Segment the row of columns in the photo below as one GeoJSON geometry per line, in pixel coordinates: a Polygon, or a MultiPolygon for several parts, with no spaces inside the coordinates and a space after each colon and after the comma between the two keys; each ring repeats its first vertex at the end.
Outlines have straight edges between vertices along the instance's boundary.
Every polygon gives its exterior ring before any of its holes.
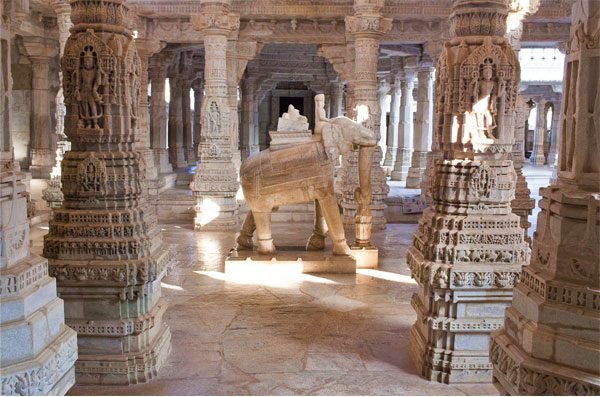
{"type": "Polygon", "coordinates": [[[559,123],[561,101],[555,99],[550,101],[543,97],[532,97],[536,107],[536,124],[534,136],[532,160],[534,165],[542,165],[547,164],[553,167],[557,165],[557,146],[559,127],[559,123]],[[552,117],[550,127],[550,134],[548,134],[548,121],[547,123],[548,111],[552,108],[552,117]]]}
{"type": "Polygon", "coordinates": [[[433,94],[433,74],[435,70],[431,64],[419,68],[416,73],[411,71],[399,73],[395,76],[390,91],[391,96],[389,124],[385,129],[385,117],[381,118],[383,125],[382,131],[387,131],[386,135],[382,135],[382,140],[386,145],[385,157],[383,161],[383,166],[393,181],[406,181],[406,186],[410,188],[420,188],[421,177],[426,167],[426,153],[430,150],[432,138],[433,94]],[[415,78],[417,76],[417,92],[416,123],[413,127],[413,93],[415,78]]]}

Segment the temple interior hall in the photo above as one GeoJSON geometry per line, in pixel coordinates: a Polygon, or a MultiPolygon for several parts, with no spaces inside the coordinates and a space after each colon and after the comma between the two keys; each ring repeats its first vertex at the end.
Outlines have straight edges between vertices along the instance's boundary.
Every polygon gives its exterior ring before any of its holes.
{"type": "Polygon", "coordinates": [[[600,0],[0,0],[0,393],[6,395],[600,395],[600,0]]]}

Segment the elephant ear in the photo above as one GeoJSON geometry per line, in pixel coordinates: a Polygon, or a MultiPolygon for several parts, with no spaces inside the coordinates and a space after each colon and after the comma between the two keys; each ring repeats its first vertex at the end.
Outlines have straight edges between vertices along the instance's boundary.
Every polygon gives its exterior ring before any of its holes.
{"type": "Polygon", "coordinates": [[[339,146],[339,141],[342,137],[341,132],[341,128],[337,125],[329,123],[322,129],[322,138],[323,142],[328,158],[332,161],[338,158],[340,154],[339,146]]]}

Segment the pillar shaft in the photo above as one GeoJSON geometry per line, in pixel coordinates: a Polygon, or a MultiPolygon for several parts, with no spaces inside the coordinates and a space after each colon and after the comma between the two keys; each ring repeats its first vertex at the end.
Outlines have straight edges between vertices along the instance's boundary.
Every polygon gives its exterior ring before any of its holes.
{"type": "Polygon", "coordinates": [[[387,142],[385,158],[383,164],[388,170],[388,175],[393,168],[395,162],[397,147],[398,149],[398,132],[400,108],[400,98],[401,94],[400,83],[400,79],[395,77],[391,90],[390,118],[387,130],[387,142]]]}
{"type": "Polygon", "coordinates": [[[411,163],[411,158],[413,150],[413,120],[412,109],[413,97],[412,93],[414,86],[414,73],[405,73],[400,83],[401,95],[399,114],[398,141],[398,145],[393,169],[391,173],[391,180],[398,181],[405,181],[407,177],[409,168],[411,163]]]}
{"type": "MultiPolygon", "coordinates": [[[[346,48],[346,66],[348,95],[346,105],[347,116],[356,120],[374,131],[377,135],[379,141],[380,127],[380,109],[377,96],[377,69],[379,49],[379,38],[391,29],[391,19],[383,18],[381,11],[383,6],[383,1],[374,1],[354,0],[355,15],[346,17],[346,29],[355,42],[348,41],[346,48]]],[[[355,226],[355,215],[360,205],[355,201],[354,192],[359,185],[358,174],[358,153],[350,152],[343,156],[343,162],[338,174],[336,185],[337,193],[342,196],[341,204],[344,224],[348,226],[355,226]]],[[[376,145],[371,167],[372,198],[370,202],[370,206],[372,229],[385,229],[386,222],[384,214],[385,200],[389,191],[384,171],[380,165],[382,154],[380,147],[376,145]]]]}
{"type": "Polygon", "coordinates": [[[38,37],[24,37],[22,43],[25,50],[31,61],[32,75],[31,106],[32,121],[31,125],[32,129],[30,143],[30,171],[34,178],[40,178],[49,179],[52,168],[55,163],[55,151],[54,147],[56,140],[52,130],[52,117],[50,113],[49,77],[49,61],[59,53],[54,41],[38,37]]]}
{"type": "Polygon", "coordinates": [[[254,151],[256,151],[255,132],[255,98],[255,78],[250,77],[242,80],[242,127],[241,131],[242,153],[242,160],[244,160],[251,155],[254,154],[250,147],[253,146],[254,151]]]}
{"type": "Polygon", "coordinates": [[[557,163],[558,155],[558,146],[560,127],[560,120],[561,100],[553,100],[553,108],[551,129],[550,146],[548,154],[548,165],[552,167],[556,167],[557,163]]]}
{"type": "Polygon", "coordinates": [[[534,136],[533,153],[533,164],[540,165],[544,165],[546,162],[544,151],[544,146],[545,136],[547,133],[546,106],[546,102],[543,98],[536,101],[536,127],[534,136]]]}
{"type": "Polygon", "coordinates": [[[193,131],[194,153],[197,153],[199,143],[201,135],[201,111],[204,95],[204,86],[202,78],[198,78],[193,82],[192,87],[194,91],[194,104],[193,127],[193,131]]]}
{"type": "Polygon", "coordinates": [[[426,167],[427,163],[426,158],[427,153],[431,148],[432,138],[433,100],[433,73],[434,69],[431,67],[418,71],[418,87],[417,100],[416,123],[414,130],[414,151],[412,157],[411,167],[409,168],[406,185],[407,188],[421,188],[422,176],[426,171],[426,167]]]}
{"type": "Polygon", "coordinates": [[[387,142],[387,134],[386,109],[386,105],[387,95],[390,90],[390,85],[383,79],[378,85],[377,98],[380,110],[380,122],[379,137],[380,135],[379,146],[381,147],[382,153],[385,153],[387,142]]]}
{"type": "Polygon", "coordinates": [[[238,223],[237,214],[238,206],[235,196],[239,188],[236,169],[232,160],[232,123],[237,123],[237,112],[233,118],[228,98],[227,71],[227,36],[239,28],[239,15],[230,11],[230,1],[201,0],[201,13],[192,15],[192,26],[204,34],[205,61],[204,75],[205,87],[205,95],[201,110],[201,138],[198,148],[198,157],[202,166],[197,168],[194,180],[189,186],[197,199],[195,225],[196,230],[215,229],[219,230],[234,229],[238,223]]]}
{"type": "Polygon", "coordinates": [[[167,148],[167,124],[168,120],[167,111],[167,106],[165,96],[167,72],[166,69],[166,63],[163,56],[156,55],[151,58],[149,66],[150,70],[151,89],[150,108],[150,142],[154,155],[156,167],[159,173],[169,173],[174,170],[169,160],[169,156],[167,148]]]}
{"type": "Polygon", "coordinates": [[[342,107],[343,97],[344,92],[343,83],[335,83],[332,85],[331,96],[332,96],[331,103],[331,118],[337,117],[343,115],[343,111],[342,107]]]}
{"type": "Polygon", "coordinates": [[[169,119],[168,124],[169,158],[173,168],[183,168],[187,167],[187,162],[185,158],[185,154],[183,138],[184,134],[183,127],[182,98],[183,87],[182,84],[183,77],[177,72],[177,74],[169,78],[170,88],[169,119]]]}

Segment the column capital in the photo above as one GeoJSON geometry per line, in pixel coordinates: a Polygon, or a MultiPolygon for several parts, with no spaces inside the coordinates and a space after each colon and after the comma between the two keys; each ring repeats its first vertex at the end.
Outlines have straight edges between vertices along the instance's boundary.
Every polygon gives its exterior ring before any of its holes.
{"type": "Polygon", "coordinates": [[[24,36],[26,37],[22,37],[20,49],[23,54],[28,56],[32,62],[39,63],[48,62],[50,58],[55,57],[58,53],[59,49],[56,41],[51,39],[40,37],[24,36]]]}
{"type": "Polygon", "coordinates": [[[393,19],[391,18],[385,18],[379,14],[358,14],[354,16],[346,16],[345,18],[346,30],[355,38],[371,38],[378,39],[383,35],[391,31],[393,19]]]}
{"type": "Polygon", "coordinates": [[[71,10],[71,8],[68,0],[51,0],[50,2],[50,6],[54,9],[57,15],[62,14],[66,14],[70,16],[71,10]]]}
{"type": "Polygon", "coordinates": [[[378,97],[387,95],[387,94],[390,90],[391,87],[386,78],[385,78],[378,79],[377,89],[378,91],[378,97]]]}
{"type": "Polygon", "coordinates": [[[423,44],[423,53],[427,55],[432,59],[433,63],[436,63],[440,56],[443,50],[444,46],[444,40],[430,40],[423,44]]]}
{"type": "Polygon", "coordinates": [[[223,35],[228,36],[231,32],[239,29],[240,23],[240,15],[230,11],[230,0],[201,0],[201,13],[191,14],[191,24],[194,29],[209,35],[223,35]]]}
{"type": "Polygon", "coordinates": [[[166,47],[166,42],[157,40],[145,39],[139,38],[134,40],[140,57],[145,57],[149,58],[158,53],[166,47]]]}

